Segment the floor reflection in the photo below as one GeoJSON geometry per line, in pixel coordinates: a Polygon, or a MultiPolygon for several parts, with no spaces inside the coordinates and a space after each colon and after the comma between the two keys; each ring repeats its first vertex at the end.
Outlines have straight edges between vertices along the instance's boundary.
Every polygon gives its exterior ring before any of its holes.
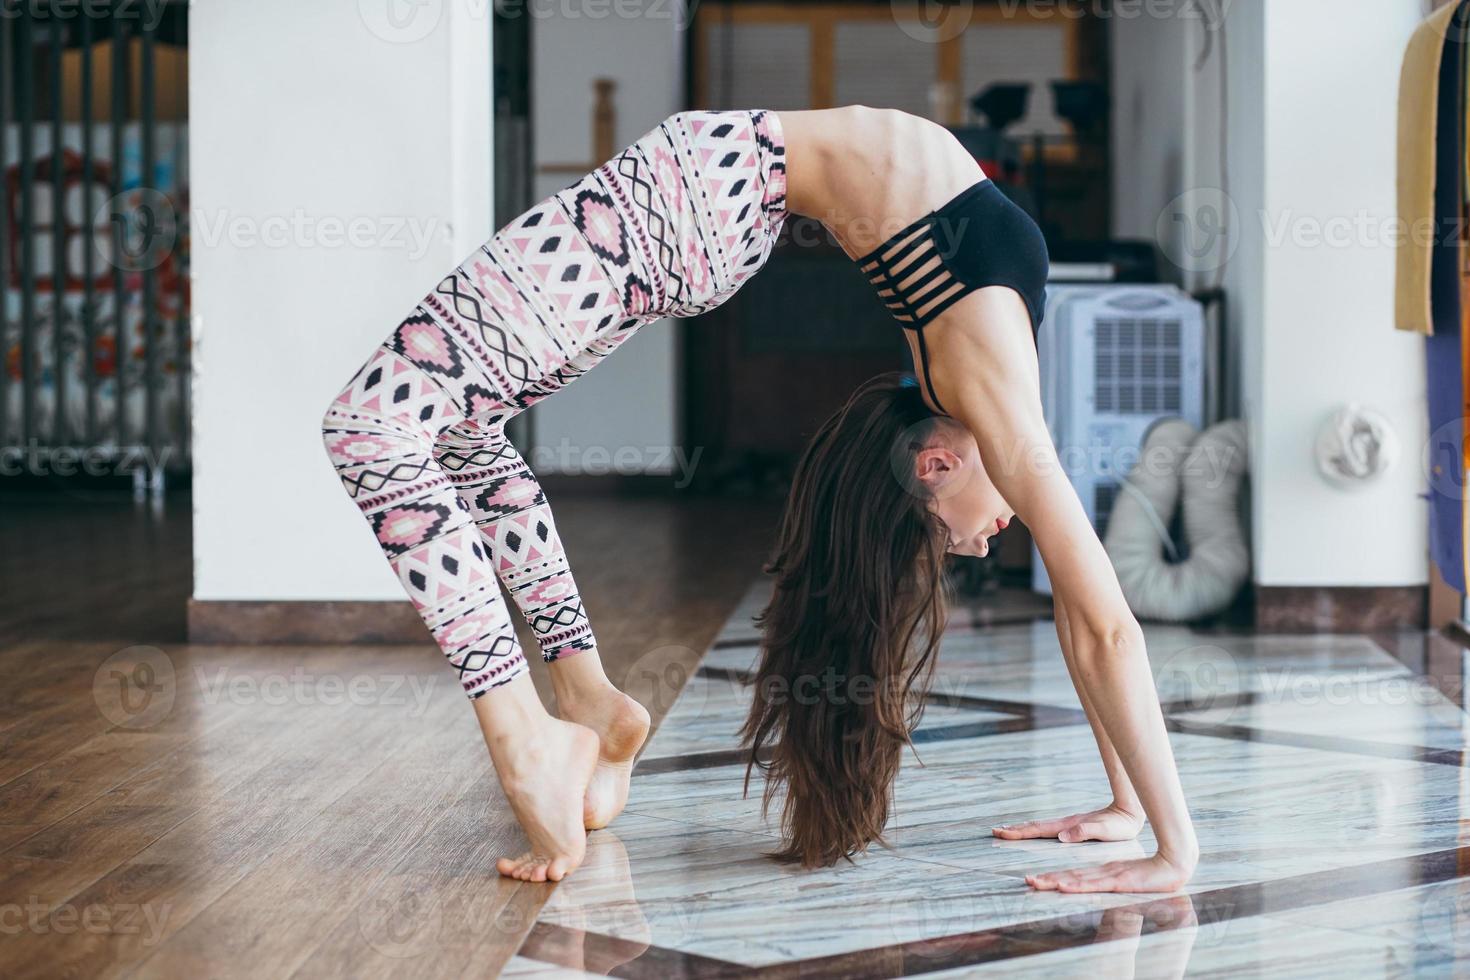
{"type": "Polygon", "coordinates": [[[538,960],[580,972],[604,976],[646,953],[652,936],[636,897],[628,855],[620,838],[610,829],[589,835],[587,858],[579,871],[557,887],[543,908],[542,919],[521,955],[533,953],[538,960]]]}

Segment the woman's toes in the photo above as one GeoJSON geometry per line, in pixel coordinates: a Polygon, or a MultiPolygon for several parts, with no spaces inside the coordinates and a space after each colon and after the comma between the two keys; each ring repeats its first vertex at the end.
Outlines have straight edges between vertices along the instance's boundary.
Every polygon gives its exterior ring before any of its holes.
{"type": "Polygon", "coordinates": [[[514,858],[500,858],[497,862],[497,871],[502,875],[520,880],[530,880],[531,873],[539,859],[532,853],[526,853],[514,858]]]}

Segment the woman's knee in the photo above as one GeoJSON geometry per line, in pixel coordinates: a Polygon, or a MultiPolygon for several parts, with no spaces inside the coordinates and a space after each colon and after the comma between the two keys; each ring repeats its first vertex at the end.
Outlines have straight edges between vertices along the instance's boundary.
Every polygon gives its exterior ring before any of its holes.
{"type": "Polygon", "coordinates": [[[427,453],[432,442],[426,433],[421,435],[383,411],[375,398],[364,399],[355,378],[335,396],[320,418],[321,437],[328,456],[336,467],[353,466],[420,451],[427,453]]]}
{"type": "Polygon", "coordinates": [[[352,376],[334,397],[322,415],[321,423],[322,437],[330,452],[337,454],[353,448],[366,449],[363,436],[369,441],[381,444],[377,448],[382,450],[388,441],[423,441],[426,447],[433,440],[425,433],[422,440],[418,440],[417,425],[411,424],[383,379],[392,376],[392,368],[379,348],[352,376]],[[357,436],[361,438],[344,442],[344,436],[357,436]]]}
{"type": "Polygon", "coordinates": [[[323,413],[320,423],[322,441],[329,454],[334,456],[342,433],[342,426],[343,420],[338,395],[323,413]]]}
{"type": "Polygon", "coordinates": [[[362,434],[360,427],[349,427],[353,413],[349,404],[343,401],[343,394],[339,394],[324,412],[321,419],[321,437],[327,456],[334,466],[338,468],[357,462],[361,462],[362,434]]]}

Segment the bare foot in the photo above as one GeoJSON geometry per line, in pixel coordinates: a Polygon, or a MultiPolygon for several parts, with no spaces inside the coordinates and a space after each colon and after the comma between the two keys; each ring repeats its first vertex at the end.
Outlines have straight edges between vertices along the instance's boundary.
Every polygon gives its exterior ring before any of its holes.
{"type": "Polygon", "coordinates": [[[583,799],[597,765],[598,737],[584,726],[548,717],[531,734],[517,740],[513,746],[492,746],[492,754],[504,793],[530,843],[530,850],[515,859],[501,858],[496,867],[502,875],[525,881],[559,881],[583,862],[587,840],[580,816],[583,799]]]}
{"type": "Polygon", "coordinates": [[[1115,804],[1101,809],[1058,818],[1020,823],[992,828],[993,836],[1007,840],[1020,840],[1040,838],[1053,838],[1063,842],[1100,841],[1125,841],[1135,839],[1143,826],[1144,818],[1115,804]]]}
{"type": "Polygon", "coordinates": [[[605,828],[623,809],[628,797],[633,760],[646,739],[650,724],[649,713],[639,702],[608,683],[591,693],[558,693],[560,715],[596,732],[599,742],[599,753],[596,768],[585,794],[583,810],[584,827],[588,830],[605,828]]]}
{"type": "Polygon", "coordinates": [[[1191,878],[1194,868],[1193,864],[1174,863],[1159,855],[1151,857],[1111,862],[1097,867],[1076,869],[1026,876],[1026,883],[1038,890],[1054,890],[1065,893],[1110,892],[1173,892],[1183,887],[1191,878]]]}

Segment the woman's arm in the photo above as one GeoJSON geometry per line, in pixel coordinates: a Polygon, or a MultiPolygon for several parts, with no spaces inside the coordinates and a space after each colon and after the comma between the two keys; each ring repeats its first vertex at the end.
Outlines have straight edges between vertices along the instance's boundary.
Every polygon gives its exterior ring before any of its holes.
{"type": "Polygon", "coordinates": [[[1033,535],[1064,613],[1076,687],[1093,709],[1154,830],[1160,850],[1153,858],[1028,878],[1035,887],[1068,891],[1171,891],[1186,883],[1198,860],[1198,846],[1183,795],[1145,650],[1142,630],[1126,604],[1114,570],[1058,460],[1042,414],[1038,365],[1029,317],[1018,294],[1005,287],[988,287],[972,294],[927,328],[933,354],[931,373],[941,401],[975,435],[987,473],[1033,535]]]}
{"type": "Polygon", "coordinates": [[[995,828],[992,833],[998,838],[1012,840],[1051,838],[1066,842],[1131,840],[1137,836],[1144,821],[1142,806],[1117,752],[1107,735],[1090,695],[1080,681],[1071,638],[1071,627],[1065,604],[1059,595],[1054,600],[1056,630],[1064,660],[1096,741],[1113,795],[1112,803],[1099,809],[1060,817],[1035,820],[995,828]]]}
{"type": "Polygon", "coordinates": [[[1122,813],[1142,820],[1141,804],[1117,752],[1104,728],[1091,694],[1081,681],[1071,636],[1071,621],[1066,609],[1066,602],[1059,596],[1054,596],[1054,618],[1059,641],[1068,670],[1092,729],[1113,795],[1113,807],[1122,813]]]}

